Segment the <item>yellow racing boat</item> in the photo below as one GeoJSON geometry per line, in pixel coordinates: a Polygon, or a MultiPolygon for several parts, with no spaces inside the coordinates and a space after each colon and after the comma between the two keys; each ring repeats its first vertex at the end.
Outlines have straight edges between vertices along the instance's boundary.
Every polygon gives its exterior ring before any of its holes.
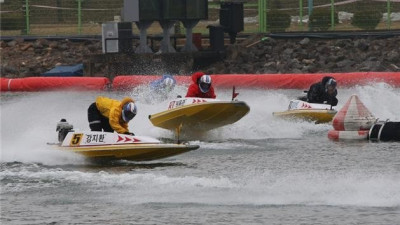
{"type": "Polygon", "coordinates": [[[199,149],[198,145],[163,143],[155,138],[144,136],[135,136],[115,133],[92,131],[78,132],[74,131],[72,126],[65,121],[63,121],[58,123],[57,127],[59,143],[57,145],[58,149],[69,151],[80,154],[90,159],[100,160],[117,160],[119,159],[135,161],[146,161],[160,159],[184,153],[192,150],[199,149]]]}
{"type": "Polygon", "coordinates": [[[331,122],[334,116],[336,115],[337,111],[333,109],[331,105],[323,104],[309,103],[304,101],[298,100],[292,100],[289,104],[288,110],[280,112],[273,112],[273,116],[285,119],[290,119],[312,121],[316,123],[327,123],[331,122]]]}
{"type": "Polygon", "coordinates": [[[179,98],[170,102],[169,102],[167,110],[155,114],[149,115],[150,122],[155,126],[174,131],[177,129],[187,132],[194,130],[202,132],[217,128],[237,122],[249,112],[250,108],[244,101],[224,101],[215,99],[199,98],[179,98]]]}

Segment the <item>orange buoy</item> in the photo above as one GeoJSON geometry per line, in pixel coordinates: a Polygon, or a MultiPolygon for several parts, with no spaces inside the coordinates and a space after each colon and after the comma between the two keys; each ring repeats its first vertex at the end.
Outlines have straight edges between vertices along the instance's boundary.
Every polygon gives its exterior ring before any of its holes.
{"type": "Polygon", "coordinates": [[[332,140],[365,140],[368,138],[369,130],[350,131],[344,131],[330,130],[328,133],[328,138],[332,140]]]}
{"type": "Polygon", "coordinates": [[[377,119],[372,115],[372,114],[361,101],[357,95],[352,95],[343,107],[338,112],[333,119],[332,124],[335,129],[328,132],[328,138],[334,140],[362,140],[368,138],[369,131],[377,119]]]}

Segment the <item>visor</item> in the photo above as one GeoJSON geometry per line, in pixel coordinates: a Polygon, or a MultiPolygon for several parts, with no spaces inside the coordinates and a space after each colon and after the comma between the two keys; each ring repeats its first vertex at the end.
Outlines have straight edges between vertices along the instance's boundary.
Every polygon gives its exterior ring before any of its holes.
{"type": "Polygon", "coordinates": [[[126,122],[130,121],[131,120],[135,117],[136,113],[136,107],[133,103],[129,103],[127,104],[123,107],[122,114],[122,119],[126,122]]]}
{"type": "Polygon", "coordinates": [[[123,111],[122,113],[122,117],[125,122],[127,122],[131,120],[135,117],[136,114],[133,113],[129,111],[123,111]]]}
{"type": "Polygon", "coordinates": [[[204,83],[200,83],[199,86],[201,91],[204,93],[208,92],[211,86],[211,84],[204,83]]]}

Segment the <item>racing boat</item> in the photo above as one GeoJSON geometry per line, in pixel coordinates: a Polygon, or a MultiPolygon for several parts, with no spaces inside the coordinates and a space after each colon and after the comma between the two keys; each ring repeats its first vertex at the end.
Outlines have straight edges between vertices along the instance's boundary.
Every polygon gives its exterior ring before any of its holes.
{"type": "Polygon", "coordinates": [[[155,138],[144,136],[135,136],[115,133],[105,132],[91,131],[77,132],[73,130],[73,126],[64,119],[57,124],[58,137],[59,143],[56,144],[59,149],[70,151],[81,154],[88,158],[98,160],[117,160],[119,159],[135,161],[146,161],[164,158],[184,153],[192,150],[199,149],[198,145],[163,143],[155,138]]]}
{"type": "Polygon", "coordinates": [[[185,131],[185,133],[195,130],[201,132],[203,132],[237,122],[249,112],[250,108],[245,102],[236,100],[226,101],[216,99],[202,98],[178,98],[169,102],[166,110],[155,114],[149,115],[149,119],[154,126],[174,131],[179,130],[185,131]]]}
{"type": "Polygon", "coordinates": [[[304,101],[298,100],[291,100],[289,104],[288,110],[281,112],[273,112],[273,115],[280,118],[289,119],[297,119],[311,121],[315,121],[315,123],[326,123],[331,122],[337,111],[331,107],[333,106],[327,104],[323,104],[309,103],[304,101]]]}

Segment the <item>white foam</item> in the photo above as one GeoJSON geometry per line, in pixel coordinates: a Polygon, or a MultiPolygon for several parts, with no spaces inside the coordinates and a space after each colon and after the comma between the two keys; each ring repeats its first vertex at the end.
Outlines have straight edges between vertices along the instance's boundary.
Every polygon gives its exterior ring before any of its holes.
{"type": "Polygon", "coordinates": [[[400,176],[395,174],[375,175],[350,172],[342,174],[323,172],[317,172],[278,174],[272,174],[268,172],[260,174],[254,174],[247,171],[241,171],[238,178],[217,177],[211,178],[189,176],[175,177],[151,174],[141,174],[129,175],[129,180],[108,177],[105,183],[111,182],[119,184],[127,192],[123,193],[113,193],[131,204],[139,204],[155,202],[166,203],[192,203],[218,205],[294,205],[300,204],[309,205],[331,205],[335,206],[346,205],[383,207],[393,207],[400,206],[400,176]]]}
{"type": "Polygon", "coordinates": [[[119,204],[172,203],[189,203],[213,205],[316,205],[342,206],[346,205],[375,207],[400,207],[400,175],[395,171],[382,173],[355,169],[340,171],[321,171],[309,170],[305,171],[285,170],[270,170],[249,165],[245,166],[233,173],[198,174],[195,170],[191,172],[192,168],[187,168],[183,171],[175,167],[173,172],[148,170],[120,171],[104,167],[104,171],[86,169],[69,171],[59,168],[48,168],[34,164],[20,166],[8,167],[0,172],[0,180],[12,177],[14,182],[10,182],[3,186],[3,193],[10,192],[21,192],[35,188],[67,186],[82,186],[89,192],[95,192],[98,199],[104,199],[101,201],[114,201],[119,204]]]}

